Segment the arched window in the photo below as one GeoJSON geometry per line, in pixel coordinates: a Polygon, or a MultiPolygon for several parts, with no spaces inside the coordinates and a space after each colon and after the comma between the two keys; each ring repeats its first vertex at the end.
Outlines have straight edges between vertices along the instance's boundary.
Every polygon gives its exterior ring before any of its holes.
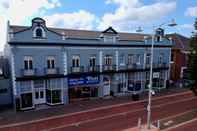
{"type": "Polygon", "coordinates": [[[36,29],[36,37],[43,37],[43,33],[41,28],[37,28],[39,29],[36,29]]]}

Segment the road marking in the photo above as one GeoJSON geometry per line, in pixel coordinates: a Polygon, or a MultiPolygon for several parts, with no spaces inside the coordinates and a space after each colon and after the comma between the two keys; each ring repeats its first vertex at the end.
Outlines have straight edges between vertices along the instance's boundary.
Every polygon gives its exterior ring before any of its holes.
{"type": "Polygon", "coordinates": [[[178,127],[186,125],[191,123],[195,121],[197,121],[197,118],[194,118],[194,119],[181,123],[176,125],[163,130],[164,131],[169,131],[178,127]]]}
{"type": "MultiPolygon", "coordinates": [[[[148,101],[146,100],[140,100],[142,101],[130,102],[119,104],[113,105],[102,107],[91,109],[86,110],[72,113],[60,115],[50,117],[44,118],[39,119],[25,122],[21,122],[12,124],[2,125],[0,128],[0,129],[3,128],[17,126],[28,124],[39,122],[50,120],[54,119],[61,118],[65,117],[79,114],[84,113],[96,111],[110,108],[118,107],[126,105],[141,103],[148,101]]],[[[178,93],[162,96],[159,96],[155,98],[152,99],[154,100],[158,100],[166,98],[178,96],[186,94],[190,94],[191,92],[192,91],[188,91],[184,92],[178,93]]]]}
{"type": "MultiPolygon", "coordinates": [[[[119,113],[106,116],[102,117],[98,117],[93,119],[86,120],[79,122],[74,123],[66,125],[64,125],[48,129],[42,130],[45,131],[51,131],[57,129],[65,128],[71,126],[76,126],[77,124],[77,127],[82,124],[88,123],[94,121],[101,120],[114,117],[124,115],[131,113],[138,112],[146,110],[146,108],[143,108],[139,109],[131,111],[123,112],[119,113]]],[[[169,104],[174,104],[182,102],[192,100],[197,98],[195,97],[191,98],[190,98],[183,100],[179,100],[172,102],[167,103],[154,106],[152,107],[155,108],[161,108],[162,106],[171,105],[169,104]]],[[[173,122],[174,121],[169,121],[168,124],[172,124],[173,122]]]]}

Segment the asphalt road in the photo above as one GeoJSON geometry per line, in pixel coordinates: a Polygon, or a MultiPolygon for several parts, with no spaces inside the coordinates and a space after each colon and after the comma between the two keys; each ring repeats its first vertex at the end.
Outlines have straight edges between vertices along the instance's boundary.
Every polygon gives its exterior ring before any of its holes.
{"type": "MultiPolygon", "coordinates": [[[[140,116],[145,123],[146,117],[146,109],[147,101],[138,101],[140,102],[132,103],[122,104],[105,107],[74,113],[53,117],[38,120],[34,121],[12,124],[0,127],[0,131],[38,131],[42,130],[59,131],[101,131],[117,131],[132,127],[137,125],[137,121],[140,116]]],[[[180,93],[168,96],[163,96],[159,98],[153,99],[152,104],[153,104],[152,109],[153,114],[152,115],[152,121],[153,121],[173,115],[190,110],[197,107],[197,98],[192,97],[192,94],[187,92],[188,93],[180,93]]]]}

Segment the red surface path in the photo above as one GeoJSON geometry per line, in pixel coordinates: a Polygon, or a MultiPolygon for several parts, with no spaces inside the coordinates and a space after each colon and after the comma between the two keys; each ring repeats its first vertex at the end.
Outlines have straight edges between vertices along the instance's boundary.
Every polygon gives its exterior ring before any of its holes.
{"type": "Polygon", "coordinates": [[[192,121],[188,123],[188,122],[184,124],[182,124],[179,126],[173,129],[166,130],[169,131],[197,131],[197,119],[193,120],[192,121]]]}
{"type": "MultiPolygon", "coordinates": [[[[5,127],[0,127],[0,131],[37,131],[49,129],[55,131],[91,131],[103,131],[120,130],[131,127],[136,126],[137,122],[137,120],[140,116],[144,121],[146,118],[146,106],[147,102],[137,102],[139,103],[125,104],[117,106],[112,106],[112,107],[95,110],[95,109],[91,111],[86,112],[75,113],[66,115],[58,116],[55,118],[48,119],[31,122],[16,125],[12,125],[5,127]]],[[[197,98],[191,98],[192,94],[188,93],[187,94],[183,94],[176,96],[172,96],[167,98],[163,98],[155,100],[153,100],[153,110],[152,108],[153,113],[152,118],[153,116],[153,120],[159,119],[172,115],[187,111],[197,107],[197,98]],[[188,100],[183,100],[186,99],[188,100]]]]}

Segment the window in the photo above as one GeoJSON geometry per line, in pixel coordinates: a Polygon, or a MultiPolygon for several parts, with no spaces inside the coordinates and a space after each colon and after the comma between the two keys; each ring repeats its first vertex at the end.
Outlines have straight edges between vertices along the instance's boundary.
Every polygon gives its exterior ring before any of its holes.
{"type": "Polygon", "coordinates": [[[104,64],[107,65],[112,65],[112,56],[108,55],[106,55],[104,59],[104,64]]]}
{"type": "Polygon", "coordinates": [[[141,56],[142,55],[138,54],[136,56],[136,64],[140,64],[141,56]]]}
{"type": "Polygon", "coordinates": [[[72,58],[72,67],[79,67],[80,65],[80,56],[78,55],[74,56],[72,58]]]}
{"type": "Polygon", "coordinates": [[[89,60],[89,64],[91,68],[92,67],[96,66],[96,56],[91,56],[89,60]]]}
{"type": "Polygon", "coordinates": [[[42,27],[38,26],[36,27],[35,28],[33,32],[33,37],[38,38],[44,38],[46,36],[45,31],[42,27]]]}
{"type": "Polygon", "coordinates": [[[150,65],[150,59],[151,61],[150,56],[150,54],[148,54],[150,53],[146,54],[146,64],[149,65],[150,65]]]}
{"type": "Polygon", "coordinates": [[[36,29],[36,37],[42,37],[43,35],[42,34],[42,30],[43,29],[40,28],[36,29]]]}
{"type": "Polygon", "coordinates": [[[1,67],[0,70],[0,75],[3,75],[3,71],[1,67]]]}
{"type": "Polygon", "coordinates": [[[160,53],[158,63],[161,64],[165,61],[163,61],[164,57],[164,54],[162,53],[160,53]]]}
{"type": "Polygon", "coordinates": [[[123,54],[121,54],[120,57],[120,65],[124,65],[125,63],[125,58],[123,54]]]}
{"type": "Polygon", "coordinates": [[[33,66],[32,57],[28,56],[25,56],[24,59],[24,69],[27,70],[32,70],[33,68],[33,66]]]}
{"type": "Polygon", "coordinates": [[[47,59],[47,68],[50,69],[54,69],[55,67],[55,58],[53,56],[49,56],[47,59]]]}
{"type": "Polygon", "coordinates": [[[115,43],[116,41],[116,37],[114,36],[104,36],[104,42],[109,43],[115,43]]]}
{"type": "Polygon", "coordinates": [[[134,64],[134,55],[133,54],[129,54],[128,57],[128,64],[130,65],[134,64]]]}

